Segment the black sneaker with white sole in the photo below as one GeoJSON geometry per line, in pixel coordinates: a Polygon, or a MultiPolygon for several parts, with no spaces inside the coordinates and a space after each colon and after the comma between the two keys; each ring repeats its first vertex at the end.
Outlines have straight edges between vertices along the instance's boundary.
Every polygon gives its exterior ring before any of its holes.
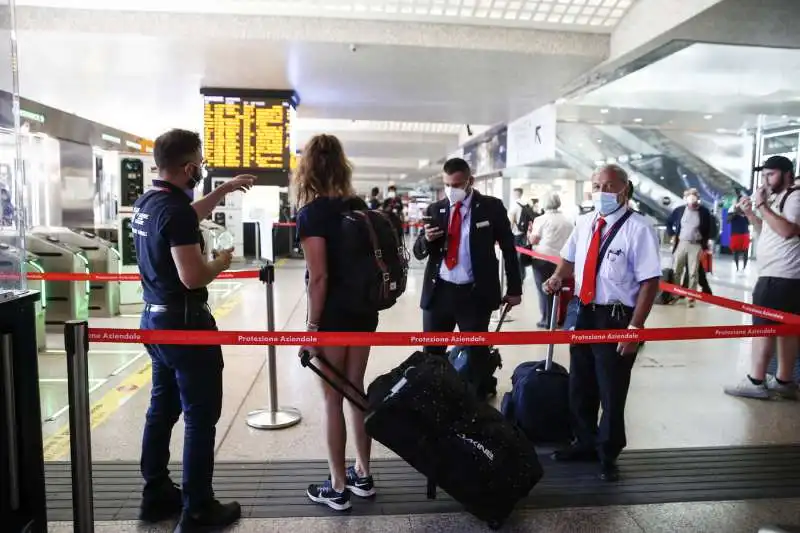
{"type": "Polygon", "coordinates": [[[346,488],[357,496],[364,498],[369,498],[375,496],[376,492],[373,478],[372,476],[360,477],[353,465],[346,470],[346,488]]]}
{"type": "Polygon", "coordinates": [[[326,480],[322,485],[313,484],[308,487],[307,492],[308,497],[314,502],[326,505],[332,509],[338,511],[345,511],[351,509],[350,493],[347,488],[341,492],[337,492],[332,486],[330,480],[326,480]]]}

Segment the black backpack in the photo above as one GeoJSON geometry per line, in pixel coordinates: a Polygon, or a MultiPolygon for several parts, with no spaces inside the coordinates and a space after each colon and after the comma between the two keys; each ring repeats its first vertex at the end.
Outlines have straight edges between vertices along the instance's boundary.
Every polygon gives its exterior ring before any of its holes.
{"type": "Polygon", "coordinates": [[[517,227],[519,231],[526,234],[530,226],[530,225],[536,217],[535,213],[530,205],[518,203],[521,208],[521,212],[518,219],[517,223],[517,227]]]}
{"type": "Polygon", "coordinates": [[[364,211],[354,210],[343,212],[341,223],[341,245],[338,249],[336,260],[342,274],[336,288],[339,294],[347,295],[342,303],[345,309],[356,314],[371,313],[387,309],[393,306],[406,289],[409,258],[409,254],[401,237],[402,221],[394,214],[378,210],[364,211]]]}

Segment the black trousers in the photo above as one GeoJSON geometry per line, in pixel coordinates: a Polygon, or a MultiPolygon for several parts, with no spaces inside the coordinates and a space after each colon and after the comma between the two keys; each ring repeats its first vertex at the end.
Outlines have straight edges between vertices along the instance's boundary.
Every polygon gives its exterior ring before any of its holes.
{"type": "MultiPolygon", "coordinates": [[[[429,309],[423,311],[423,331],[428,332],[453,332],[457,325],[459,332],[488,332],[492,309],[487,309],[473,298],[473,285],[457,285],[438,279],[429,309]]],[[[446,346],[431,346],[424,349],[429,353],[444,355],[446,351],[446,346]]]]}
{"type": "MultiPolygon", "coordinates": [[[[603,462],[614,462],[626,445],[625,416],[625,406],[636,355],[621,355],[617,353],[617,343],[610,344],[579,344],[570,346],[570,407],[573,430],[579,446],[588,449],[595,448],[603,462]],[[599,410],[602,405],[602,414],[598,423],[599,410]]],[[[623,307],[613,314],[610,306],[580,306],[575,330],[627,329],[633,309],[623,307]]]]}

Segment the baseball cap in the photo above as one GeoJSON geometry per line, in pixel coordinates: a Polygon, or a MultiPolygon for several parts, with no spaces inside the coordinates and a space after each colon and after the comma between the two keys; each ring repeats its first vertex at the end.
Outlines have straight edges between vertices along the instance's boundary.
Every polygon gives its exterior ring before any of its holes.
{"type": "Polygon", "coordinates": [[[753,168],[756,173],[766,169],[771,170],[779,170],[782,172],[790,172],[794,173],[794,165],[791,160],[783,156],[772,156],[766,160],[762,166],[753,168]]]}

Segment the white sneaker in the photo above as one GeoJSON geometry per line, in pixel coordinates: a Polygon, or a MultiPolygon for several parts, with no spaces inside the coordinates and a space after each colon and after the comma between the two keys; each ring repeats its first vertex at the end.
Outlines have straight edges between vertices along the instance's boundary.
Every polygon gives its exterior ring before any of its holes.
{"type": "Polygon", "coordinates": [[[767,388],[766,381],[760,385],[753,384],[749,377],[745,376],[738,384],[731,386],[726,386],[724,389],[725,394],[738,397],[767,400],[771,398],[770,393],[767,388]]]}
{"type": "Polygon", "coordinates": [[[797,400],[798,384],[796,383],[783,384],[779,383],[774,375],[768,375],[766,381],[765,381],[768,392],[772,395],[780,399],[797,400]]]}

